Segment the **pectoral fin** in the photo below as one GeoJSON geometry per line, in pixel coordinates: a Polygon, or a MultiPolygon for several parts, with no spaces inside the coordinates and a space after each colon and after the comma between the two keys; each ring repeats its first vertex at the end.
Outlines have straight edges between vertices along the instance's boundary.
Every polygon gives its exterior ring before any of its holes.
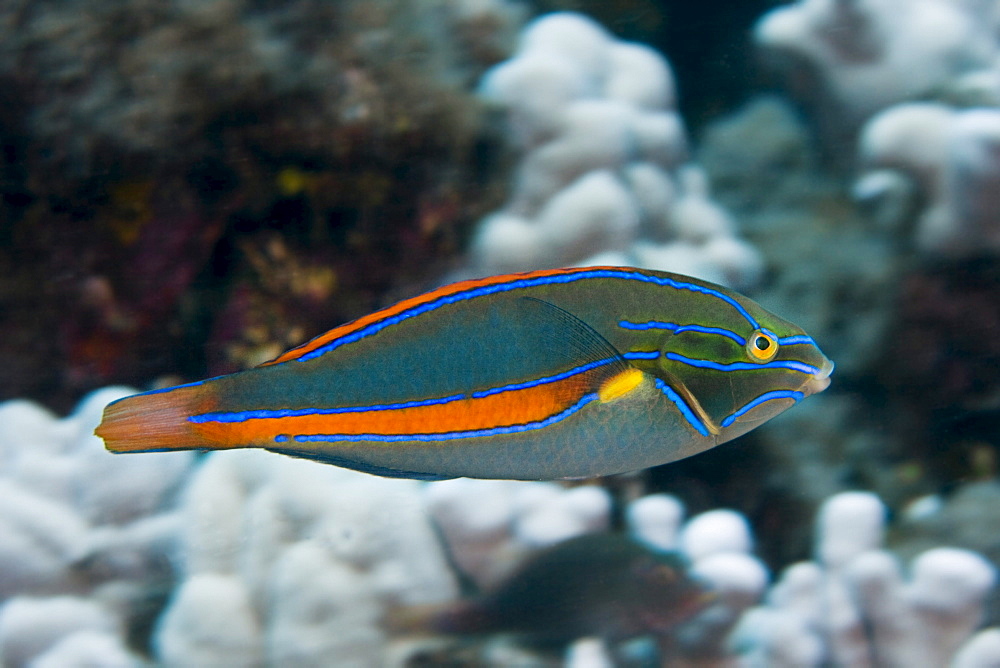
{"type": "Polygon", "coordinates": [[[633,368],[617,349],[603,336],[584,321],[558,306],[534,297],[520,297],[516,303],[518,321],[523,324],[523,335],[537,338],[539,353],[545,357],[551,365],[559,367],[577,367],[599,362],[607,368],[603,378],[615,376],[633,368]]]}
{"type": "Polygon", "coordinates": [[[594,392],[600,402],[605,403],[621,398],[639,387],[646,376],[642,371],[632,366],[608,340],[586,323],[567,311],[546,301],[531,297],[523,297],[517,307],[523,311],[522,321],[537,335],[542,336],[545,343],[545,354],[555,357],[564,356],[567,360],[561,364],[575,369],[594,365],[595,372],[586,374],[587,386],[579,388],[579,397],[594,392]]]}

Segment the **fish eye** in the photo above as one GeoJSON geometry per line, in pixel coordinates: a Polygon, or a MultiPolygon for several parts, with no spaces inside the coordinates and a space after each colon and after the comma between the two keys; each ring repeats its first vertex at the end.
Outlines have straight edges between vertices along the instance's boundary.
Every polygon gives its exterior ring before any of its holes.
{"type": "Polygon", "coordinates": [[[748,338],[746,348],[750,356],[755,360],[763,362],[769,361],[776,356],[779,346],[776,338],[768,332],[761,330],[757,330],[748,338]]]}

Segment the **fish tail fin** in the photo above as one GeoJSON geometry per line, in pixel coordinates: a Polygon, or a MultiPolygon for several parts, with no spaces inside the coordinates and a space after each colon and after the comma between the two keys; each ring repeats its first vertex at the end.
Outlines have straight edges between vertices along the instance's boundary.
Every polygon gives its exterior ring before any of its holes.
{"type": "Polygon", "coordinates": [[[94,433],[104,440],[106,449],[116,453],[145,452],[212,448],[214,444],[196,431],[188,420],[191,415],[203,411],[208,403],[209,390],[200,384],[191,384],[130,396],[111,403],[104,410],[102,421],[94,433]]]}

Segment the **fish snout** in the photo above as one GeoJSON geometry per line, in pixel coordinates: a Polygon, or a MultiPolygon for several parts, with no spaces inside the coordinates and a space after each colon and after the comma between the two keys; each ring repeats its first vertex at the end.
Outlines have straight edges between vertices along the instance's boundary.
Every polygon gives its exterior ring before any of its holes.
{"type": "Polygon", "coordinates": [[[830,377],[836,365],[829,359],[825,359],[823,364],[816,373],[812,374],[800,388],[804,395],[807,396],[821,392],[829,386],[831,381],[830,377]]]}

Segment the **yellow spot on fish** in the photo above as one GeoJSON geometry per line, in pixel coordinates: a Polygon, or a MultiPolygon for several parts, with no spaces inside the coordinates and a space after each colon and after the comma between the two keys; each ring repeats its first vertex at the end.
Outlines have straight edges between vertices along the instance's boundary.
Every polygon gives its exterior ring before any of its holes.
{"type": "Polygon", "coordinates": [[[644,376],[643,372],[637,369],[629,369],[616,375],[604,382],[598,390],[598,394],[600,401],[606,403],[619,398],[638,387],[641,383],[644,376]]]}

